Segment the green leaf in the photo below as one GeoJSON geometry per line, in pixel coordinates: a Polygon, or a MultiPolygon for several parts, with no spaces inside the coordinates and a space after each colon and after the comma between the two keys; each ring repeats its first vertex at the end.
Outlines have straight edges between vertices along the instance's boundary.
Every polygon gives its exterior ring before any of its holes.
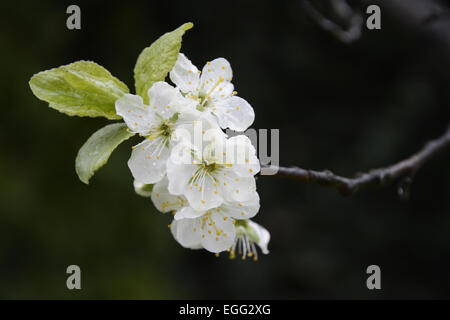
{"type": "Polygon", "coordinates": [[[126,124],[122,123],[116,123],[108,125],[97,131],[89,138],[79,151],[76,160],[76,171],[81,181],[88,184],[90,179],[97,170],[105,164],[116,147],[121,143],[135,134],[128,132],[126,124]]]}
{"type": "Polygon", "coordinates": [[[105,117],[109,119],[120,119],[115,110],[115,101],[129,91],[128,87],[104,68],[96,63],[87,61],[79,61],[74,63],[38,73],[31,78],[29,84],[35,96],[44,101],[48,102],[50,107],[71,116],[105,117]]]}
{"type": "Polygon", "coordinates": [[[148,89],[156,82],[160,81],[164,81],[168,73],[173,67],[177,59],[181,46],[182,37],[186,31],[193,27],[193,23],[186,23],[173,31],[163,35],[148,47],[143,50],[139,56],[134,71],[136,93],[144,98],[144,103],[148,104],[149,99],[147,93],[148,89]]]}

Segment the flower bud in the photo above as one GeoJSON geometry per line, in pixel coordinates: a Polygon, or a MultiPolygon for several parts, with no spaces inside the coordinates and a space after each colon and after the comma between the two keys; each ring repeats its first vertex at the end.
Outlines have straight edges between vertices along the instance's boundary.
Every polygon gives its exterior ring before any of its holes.
{"type": "Polygon", "coordinates": [[[134,180],[134,183],[133,183],[135,191],[137,194],[143,197],[150,197],[152,192],[153,186],[152,184],[145,184],[140,182],[136,180],[134,180]]]}

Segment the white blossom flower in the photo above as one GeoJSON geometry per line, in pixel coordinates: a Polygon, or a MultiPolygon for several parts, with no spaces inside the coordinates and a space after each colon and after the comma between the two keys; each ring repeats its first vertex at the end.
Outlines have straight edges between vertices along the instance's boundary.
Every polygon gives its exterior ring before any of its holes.
{"type": "Polygon", "coordinates": [[[260,247],[263,254],[269,254],[267,247],[270,240],[270,234],[265,228],[258,224],[250,220],[237,220],[236,223],[236,239],[229,251],[230,253],[230,258],[233,259],[236,257],[236,252],[242,256],[243,261],[248,257],[252,257],[256,262],[258,259],[258,253],[255,244],[260,247]]]}
{"type": "Polygon", "coordinates": [[[148,91],[150,105],[144,105],[142,97],[136,95],[126,94],[115,102],[117,115],[122,116],[130,131],[146,137],[144,141],[133,147],[133,151],[128,163],[130,169],[135,179],[144,184],[152,184],[161,180],[164,176],[166,172],[166,162],[169,157],[171,148],[179,138],[176,133],[181,128],[192,131],[195,124],[199,122],[209,128],[214,125],[203,116],[202,113],[192,108],[186,108],[192,103],[188,99],[183,97],[179,91],[165,82],[156,82],[148,91]]]}
{"type": "Polygon", "coordinates": [[[229,249],[235,240],[236,232],[234,224],[234,220],[229,218],[222,213],[216,210],[209,210],[201,216],[197,218],[186,218],[179,220],[175,220],[171,223],[172,233],[174,237],[182,246],[187,248],[200,245],[207,250],[211,252],[216,253],[229,249]]]}
{"type": "Polygon", "coordinates": [[[218,58],[206,64],[201,73],[184,54],[180,53],[176,62],[170,73],[170,79],[187,97],[195,101],[197,110],[213,113],[216,116],[219,124],[223,129],[228,128],[235,131],[245,131],[253,122],[255,117],[254,110],[247,101],[237,96],[232,83],[232,70],[228,61],[223,58],[218,58]]]}
{"type": "Polygon", "coordinates": [[[242,202],[250,200],[256,189],[254,176],[261,168],[254,149],[249,138],[243,135],[236,136],[228,139],[217,134],[211,136],[210,142],[201,152],[197,147],[184,142],[175,146],[167,163],[167,173],[169,182],[168,191],[174,195],[184,195],[193,209],[197,211],[206,211],[210,209],[219,207],[224,202],[242,202]]]}
{"type": "Polygon", "coordinates": [[[170,226],[173,236],[183,247],[195,249],[204,248],[209,251],[216,253],[227,250],[232,246],[235,241],[236,231],[236,219],[248,219],[256,215],[259,209],[259,195],[255,191],[249,201],[243,202],[229,203],[225,202],[220,207],[204,211],[197,211],[189,206],[186,198],[182,196],[176,196],[169,193],[168,188],[168,179],[164,178],[154,186],[152,194],[152,200],[156,208],[162,212],[174,212],[174,219],[170,226]]]}

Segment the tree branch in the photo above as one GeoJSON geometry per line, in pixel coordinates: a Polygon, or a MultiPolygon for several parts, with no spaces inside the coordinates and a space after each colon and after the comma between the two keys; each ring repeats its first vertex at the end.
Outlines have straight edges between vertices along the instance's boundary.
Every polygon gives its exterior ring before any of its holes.
{"type": "Polygon", "coordinates": [[[332,11],[343,20],[347,22],[348,26],[345,28],[337,23],[326,17],[307,0],[301,0],[300,5],[311,18],[324,30],[330,33],[339,40],[345,43],[350,43],[359,39],[361,35],[361,30],[363,23],[362,15],[358,11],[353,11],[349,4],[344,0],[330,0],[330,6],[332,11]]]}
{"type": "MultiPolygon", "coordinates": [[[[400,179],[399,197],[408,198],[408,191],[409,187],[415,174],[422,166],[427,161],[444,149],[450,145],[450,125],[444,134],[438,138],[427,142],[423,148],[408,158],[395,164],[382,168],[374,169],[367,172],[357,174],[354,178],[350,178],[339,176],[328,170],[318,171],[304,169],[297,167],[279,167],[278,172],[274,175],[295,179],[301,181],[317,183],[323,186],[335,187],[344,195],[350,195],[367,186],[384,186],[400,179]]],[[[267,165],[262,165],[262,167],[270,167],[267,165]]]]}

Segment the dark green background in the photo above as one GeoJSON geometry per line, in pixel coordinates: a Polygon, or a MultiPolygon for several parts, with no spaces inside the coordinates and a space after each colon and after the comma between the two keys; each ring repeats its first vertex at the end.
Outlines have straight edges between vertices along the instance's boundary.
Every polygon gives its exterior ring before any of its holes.
{"type": "Polygon", "coordinates": [[[190,20],[196,26],[185,35],[182,51],[200,68],[208,60],[222,56],[232,63],[236,91],[253,105],[256,115],[255,128],[280,128],[280,163],[315,169],[328,169],[346,175],[395,162],[418,150],[425,141],[438,136],[444,131],[449,119],[449,73],[448,52],[438,42],[407,26],[395,16],[382,13],[382,30],[364,31],[361,40],[349,45],[341,43],[315,25],[294,1],[258,2],[236,1],[131,1],[85,2],[51,1],[27,2],[18,0],[0,4],[0,65],[0,298],[110,299],[235,298],[450,298],[450,190],[449,151],[444,152],[426,164],[414,180],[410,202],[398,200],[395,186],[364,191],[351,197],[342,197],[334,190],[274,177],[260,177],[257,182],[261,198],[261,210],[255,220],[271,231],[270,255],[262,257],[259,262],[219,259],[204,251],[185,250],[174,241],[167,227],[171,218],[157,212],[149,201],[134,194],[131,175],[126,164],[136,138],[126,142],[115,151],[108,164],[97,173],[88,187],[79,181],[73,168],[78,149],[92,133],[109,122],[105,119],[77,118],[58,113],[32,95],[27,82],[34,73],[78,60],[92,60],[102,65],[133,89],[133,68],[139,52],[162,34],[190,20]],[[82,291],[67,291],[65,269],[73,263],[82,268],[82,291]],[[82,30],[73,32],[66,28],[66,9],[69,4],[79,4],[82,12],[82,30]],[[382,290],[373,292],[366,289],[366,266],[378,264],[382,271],[382,290]]]}

